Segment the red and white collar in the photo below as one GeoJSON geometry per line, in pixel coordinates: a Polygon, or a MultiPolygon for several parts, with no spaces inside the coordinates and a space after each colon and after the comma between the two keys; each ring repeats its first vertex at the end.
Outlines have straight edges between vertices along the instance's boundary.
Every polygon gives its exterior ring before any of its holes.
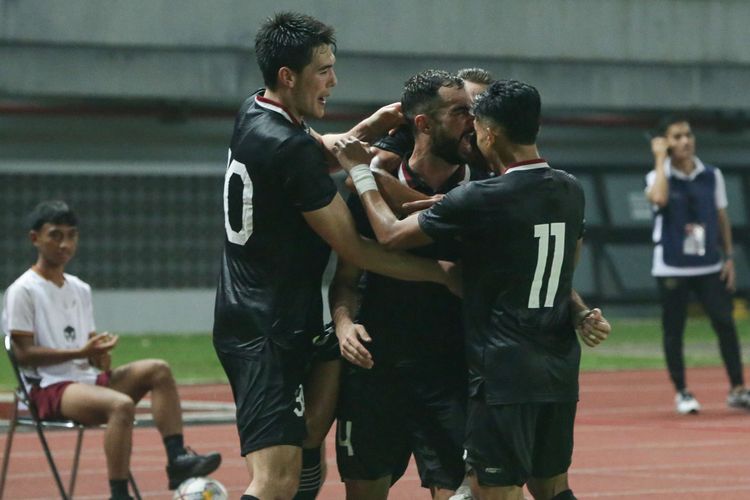
{"type": "Polygon", "coordinates": [[[276,101],[267,98],[261,95],[256,95],[255,98],[256,103],[261,107],[278,113],[282,115],[286,119],[290,122],[296,125],[302,125],[298,120],[294,118],[287,108],[282,104],[276,101]]]}
{"type": "MultiPolygon", "coordinates": [[[[398,170],[398,177],[401,182],[407,186],[412,187],[414,182],[412,173],[410,171],[410,167],[408,167],[406,159],[402,160],[402,161],[398,170]]],[[[459,169],[463,169],[463,179],[456,184],[460,185],[470,181],[471,179],[471,170],[468,164],[463,164],[459,166],[459,169]]],[[[452,177],[456,174],[455,173],[450,176],[452,177]]]]}
{"type": "Polygon", "coordinates": [[[504,175],[506,175],[511,172],[532,170],[536,169],[545,168],[550,168],[547,162],[542,158],[537,158],[535,159],[527,160],[510,164],[506,168],[504,175]]]}

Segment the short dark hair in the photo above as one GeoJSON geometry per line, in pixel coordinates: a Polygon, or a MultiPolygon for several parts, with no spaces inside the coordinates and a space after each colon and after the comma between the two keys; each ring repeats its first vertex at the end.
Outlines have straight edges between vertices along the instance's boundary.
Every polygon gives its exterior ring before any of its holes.
{"type": "Polygon", "coordinates": [[[262,74],[266,86],[273,90],[278,82],[278,70],[283,67],[288,67],[294,71],[299,72],[312,61],[314,49],[322,45],[331,45],[335,49],[336,42],[333,28],[310,16],[293,12],[281,12],[267,19],[260,28],[255,39],[255,49],[257,62],[262,74]]]}
{"type": "Polygon", "coordinates": [[[402,111],[414,132],[414,118],[420,114],[426,114],[432,116],[441,102],[438,93],[440,88],[447,87],[463,88],[463,80],[456,75],[442,70],[428,69],[414,75],[405,82],[401,100],[402,111]]]}
{"type": "Polygon", "coordinates": [[[541,107],[541,98],[536,88],[526,83],[514,80],[500,80],[491,84],[486,91],[477,96],[473,108],[473,112],[479,119],[488,119],[503,128],[509,140],[514,143],[527,145],[534,144],[540,127],[541,107]]]}
{"type": "Polygon", "coordinates": [[[474,67],[466,68],[461,69],[457,72],[457,76],[462,79],[477,84],[490,85],[494,80],[494,78],[490,72],[482,68],[474,67]]]}
{"type": "Polygon", "coordinates": [[[64,201],[56,200],[50,200],[39,203],[27,216],[27,227],[32,230],[37,231],[46,223],[67,225],[76,227],[78,224],[78,220],[77,216],[64,201]]]}
{"type": "Polygon", "coordinates": [[[658,122],[656,131],[658,136],[666,136],[667,131],[669,127],[677,123],[684,123],[682,122],[690,123],[690,121],[686,115],[680,114],[669,114],[660,118],[658,122]]]}

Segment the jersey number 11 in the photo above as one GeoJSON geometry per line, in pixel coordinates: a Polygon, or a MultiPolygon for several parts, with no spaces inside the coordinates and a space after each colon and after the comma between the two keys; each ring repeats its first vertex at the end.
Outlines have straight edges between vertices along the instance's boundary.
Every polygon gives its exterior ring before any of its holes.
{"type": "Polygon", "coordinates": [[[545,298],[543,307],[552,307],[559,284],[559,280],[565,252],[565,223],[551,223],[534,225],[534,237],[539,239],[537,261],[528,301],[528,308],[533,309],[540,308],[541,295],[548,257],[550,235],[554,236],[554,247],[551,268],[547,281],[545,298]]]}

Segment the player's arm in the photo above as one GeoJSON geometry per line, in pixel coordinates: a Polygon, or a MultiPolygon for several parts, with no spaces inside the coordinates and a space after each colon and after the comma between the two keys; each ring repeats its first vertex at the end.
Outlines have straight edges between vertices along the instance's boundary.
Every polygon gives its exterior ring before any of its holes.
{"type": "MultiPolygon", "coordinates": [[[[590,309],[585,303],[575,289],[571,290],[570,305],[571,318],[572,318],[576,331],[583,342],[590,347],[595,347],[607,339],[611,330],[611,326],[599,308],[590,309]]],[[[579,239],[577,242],[574,259],[576,266],[580,258],[583,240],[579,239]]]]}
{"type": "Polygon", "coordinates": [[[81,349],[59,349],[36,345],[34,341],[34,333],[26,331],[11,330],[11,338],[14,348],[14,353],[20,365],[31,366],[45,366],[58,364],[77,359],[89,358],[109,351],[116,345],[118,338],[105,333],[93,335],[81,349]]]}
{"type": "Polygon", "coordinates": [[[327,242],[337,253],[341,259],[348,261],[360,268],[368,270],[397,279],[412,281],[428,281],[444,284],[455,290],[457,286],[457,278],[454,274],[454,263],[428,260],[401,252],[390,252],[371,240],[365,239],[357,233],[354,221],[341,196],[337,194],[326,207],[302,213],[304,217],[313,230],[327,242]]]}
{"type": "Polygon", "coordinates": [[[382,107],[368,117],[361,121],[350,130],[344,133],[320,135],[313,131],[310,133],[323,144],[327,150],[332,150],[336,142],[348,136],[352,136],[363,142],[371,142],[380,137],[388,133],[388,131],[395,128],[404,121],[400,103],[396,102],[382,107]]]}
{"type": "Polygon", "coordinates": [[[736,278],[733,255],[733,245],[731,223],[726,208],[718,208],[718,219],[719,229],[722,240],[723,250],[725,258],[721,272],[721,279],[725,281],[727,290],[734,292],[736,285],[736,278]]]}
{"type": "MultiPolygon", "coordinates": [[[[413,207],[416,202],[425,202],[431,198],[401,183],[397,178],[390,174],[373,168],[371,163],[371,169],[379,191],[387,205],[398,218],[402,218],[408,215],[414,211],[413,207]]],[[[345,184],[350,191],[356,192],[351,177],[347,177],[345,184]]]]}
{"type": "Polygon", "coordinates": [[[433,240],[421,230],[416,215],[409,216],[402,220],[396,217],[378,190],[369,167],[369,155],[360,142],[353,138],[348,137],[337,142],[334,151],[342,167],[349,172],[361,200],[378,241],[389,249],[405,249],[430,244],[433,240]]]}
{"type": "Polygon", "coordinates": [[[667,205],[669,197],[669,185],[665,170],[665,164],[668,154],[667,140],[663,137],[654,137],[651,141],[652,152],[654,159],[654,170],[655,176],[646,191],[646,196],[651,203],[661,208],[667,205]]]}
{"type": "Polygon", "coordinates": [[[363,325],[353,322],[358,310],[361,296],[358,285],[362,272],[360,268],[341,259],[338,259],[336,272],[329,288],[329,300],[332,317],[342,356],[350,362],[358,366],[370,369],[373,365],[372,356],[362,343],[372,341],[363,325]]]}

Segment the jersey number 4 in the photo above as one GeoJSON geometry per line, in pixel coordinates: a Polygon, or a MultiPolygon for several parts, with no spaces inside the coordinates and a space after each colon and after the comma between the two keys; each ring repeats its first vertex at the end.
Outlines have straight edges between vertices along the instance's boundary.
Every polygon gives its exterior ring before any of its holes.
{"type": "Polygon", "coordinates": [[[552,307],[557,292],[565,251],[565,223],[551,223],[534,225],[534,237],[539,239],[537,261],[528,301],[528,308],[533,309],[540,308],[541,294],[548,258],[550,234],[554,237],[554,246],[551,267],[547,281],[543,307],[552,307]]]}
{"type": "Polygon", "coordinates": [[[229,242],[239,245],[244,245],[250,237],[253,231],[253,185],[245,165],[231,158],[230,150],[230,161],[225,176],[223,201],[225,230],[229,242]]]}

